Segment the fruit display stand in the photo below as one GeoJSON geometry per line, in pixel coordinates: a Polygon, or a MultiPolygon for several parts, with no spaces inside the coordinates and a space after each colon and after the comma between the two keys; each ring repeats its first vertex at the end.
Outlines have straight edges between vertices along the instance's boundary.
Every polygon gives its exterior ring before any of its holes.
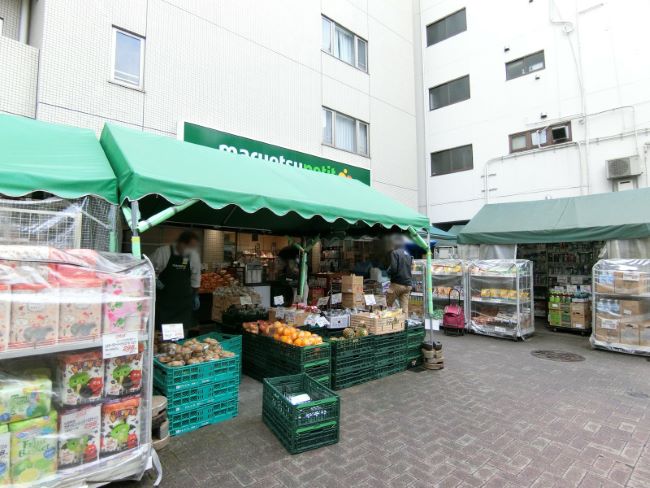
{"type": "Polygon", "coordinates": [[[277,326],[264,322],[256,324],[257,330],[250,324],[245,324],[245,331],[243,335],[243,370],[244,374],[260,381],[266,378],[302,373],[306,373],[323,385],[329,386],[331,373],[331,353],[330,344],[321,340],[320,336],[317,344],[303,345],[298,345],[288,342],[290,336],[276,333],[285,331],[309,334],[313,338],[313,334],[285,325],[277,326]],[[286,337],[287,342],[283,342],[282,337],[286,337]],[[273,329],[265,329],[265,327],[273,327],[273,329]],[[265,335],[270,331],[271,335],[265,335]]]}
{"type": "Polygon", "coordinates": [[[154,359],[154,386],[156,391],[167,398],[168,404],[167,409],[170,435],[175,436],[195,430],[204,426],[221,422],[235,417],[238,412],[238,405],[242,350],[241,337],[216,333],[211,333],[176,343],[163,343],[156,346],[159,352],[154,359]]]}
{"type": "Polygon", "coordinates": [[[650,356],[650,259],[608,259],[598,261],[593,268],[594,311],[592,334],[590,340],[593,347],[623,353],[650,356]]]}
{"type": "Polygon", "coordinates": [[[103,253],[77,249],[65,251],[43,246],[3,246],[0,250],[0,399],[1,444],[0,461],[6,468],[0,474],[0,484],[37,487],[98,486],[122,479],[139,479],[151,465],[155,456],[151,443],[153,269],[148,261],[126,255],[103,253]]]}
{"type": "Polygon", "coordinates": [[[480,334],[515,339],[526,337],[534,333],[534,312],[532,288],[532,262],[525,260],[478,260],[470,262],[468,270],[468,278],[470,297],[470,331],[480,334]]]}
{"type": "Polygon", "coordinates": [[[305,374],[263,379],[263,398],[262,417],[264,422],[280,441],[290,454],[296,454],[328,445],[337,443],[339,439],[340,411],[340,400],[337,394],[305,374]]]}

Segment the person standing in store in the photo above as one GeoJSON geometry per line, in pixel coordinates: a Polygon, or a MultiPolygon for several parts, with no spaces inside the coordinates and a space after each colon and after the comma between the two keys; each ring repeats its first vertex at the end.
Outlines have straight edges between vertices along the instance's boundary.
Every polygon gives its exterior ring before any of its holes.
{"type": "Polygon", "coordinates": [[[390,262],[388,269],[388,275],[391,281],[387,296],[387,305],[392,306],[397,299],[401,308],[408,319],[409,298],[412,287],[412,258],[406,250],[403,240],[395,241],[393,248],[389,256],[390,262]]]}
{"type": "Polygon", "coordinates": [[[161,324],[182,323],[186,330],[192,323],[193,311],[198,310],[200,305],[198,292],[201,279],[201,265],[198,252],[199,240],[198,235],[191,231],[185,231],[180,234],[175,243],[158,248],[150,257],[156,273],[156,328],[160,330],[161,324]]]}

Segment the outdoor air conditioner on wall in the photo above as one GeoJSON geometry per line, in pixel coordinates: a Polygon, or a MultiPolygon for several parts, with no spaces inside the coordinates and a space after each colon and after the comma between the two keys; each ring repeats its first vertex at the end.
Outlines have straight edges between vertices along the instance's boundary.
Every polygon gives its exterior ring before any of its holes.
{"type": "Polygon", "coordinates": [[[607,162],[607,178],[612,179],[623,178],[642,174],[640,158],[637,156],[630,156],[628,157],[620,158],[609,160],[607,162]]]}

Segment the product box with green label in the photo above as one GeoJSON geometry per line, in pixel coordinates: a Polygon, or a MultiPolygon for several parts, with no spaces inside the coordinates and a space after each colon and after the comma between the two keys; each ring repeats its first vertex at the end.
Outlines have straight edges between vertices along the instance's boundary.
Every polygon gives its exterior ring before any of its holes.
{"type": "Polygon", "coordinates": [[[10,434],[8,430],[8,426],[5,424],[0,426],[0,486],[7,485],[11,483],[9,470],[10,468],[10,434]]]}
{"type": "Polygon", "coordinates": [[[11,423],[9,429],[11,435],[10,454],[11,466],[10,470],[12,483],[17,484],[22,483],[28,486],[56,474],[57,465],[57,414],[54,410],[49,415],[11,423]]]}
{"type": "Polygon", "coordinates": [[[13,422],[46,415],[50,411],[52,394],[52,383],[48,376],[50,370],[44,369],[15,375],[11,373],[0,373],[0,423],[13,422]]]}

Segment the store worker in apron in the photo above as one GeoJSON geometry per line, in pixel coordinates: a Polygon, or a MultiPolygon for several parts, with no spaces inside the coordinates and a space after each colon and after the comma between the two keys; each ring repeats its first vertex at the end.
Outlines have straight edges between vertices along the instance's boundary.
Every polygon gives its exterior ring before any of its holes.
{"type": "Polygon", "coordinates": [[[162,324],[182,323],[185,329],[192,325],[193,311],[198,310],[200,305],[198,291],[200,286],[201,272],[201,265],[199,256],[197,251],[199,243],[198,235],[191,231],[183,231],[174,244],[160,247],[150,257],[156,273],[156,328],[160,329],[162,324]]]}
{"type": "Polygon", "coordinates": [[[396,240],[394,248],[389,256],[390,262],[388,269],[388,274],[391,281],[387,296],[387,305],[392,306],[397,299],[401,308],[408,319],[409,298],[412,287],[412,258],[408,253],[405,247],[403,240],[396,240]]]}

